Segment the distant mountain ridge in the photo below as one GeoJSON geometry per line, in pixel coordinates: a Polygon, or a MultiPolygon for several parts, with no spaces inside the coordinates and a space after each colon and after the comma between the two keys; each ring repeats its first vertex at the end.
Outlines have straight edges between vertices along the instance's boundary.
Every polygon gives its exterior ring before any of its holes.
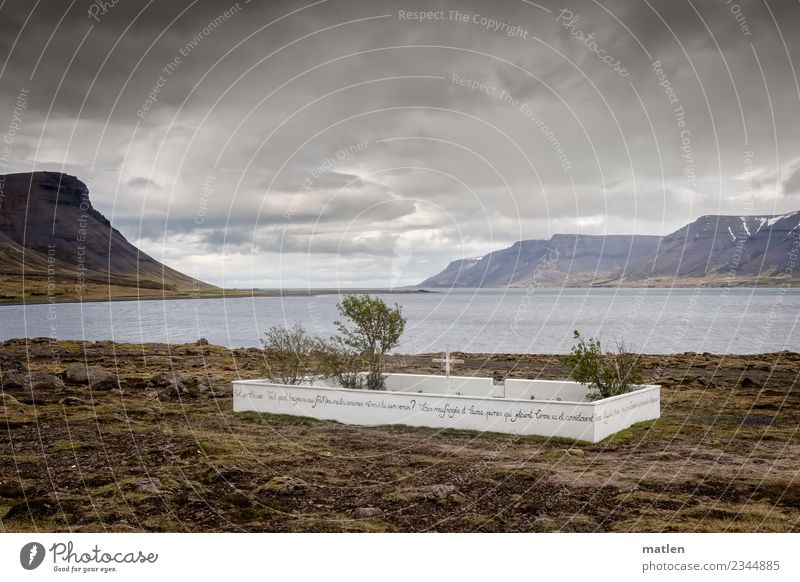
{"type": "Polygon", "coordinates": [[[550,286],[639,286],[744,285],[748,284],[777,285],[783,281],[800,279],[800,211],[771,216],[704,216],[666,236],[632,235],[582,235],[556,234],[548,240],[525,240],[481,257],[459,259],[451,262],[444,270],[420,283],[420,287],[519,287],[535,285],[550,286]]]}
{"type": "Polygon", "coordinates": [[[91,203],[87,186],[76,177],[56,172],[34,172],[0,176],[0,272],[4,288],[16,289],[24,278],[27,286],[48,285],[59,288],[58,295],[73,295],[71,289],[86,285],[123,287],[164,291],[191,291],[215,289],[159,262],[128,242],[91,203]]]}

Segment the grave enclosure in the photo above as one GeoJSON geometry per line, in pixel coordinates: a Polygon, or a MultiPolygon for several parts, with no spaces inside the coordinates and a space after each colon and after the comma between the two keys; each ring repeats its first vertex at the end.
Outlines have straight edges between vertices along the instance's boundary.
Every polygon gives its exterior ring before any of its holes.
{"type": "Polygon", "coordinates": [[[594,401],[586,401],[587,387],[576,382],[512,379],[498,384],[488,377],[478,377],[402,374],[385,374],[386,389],[381,391],[344,389],[326,380],[311,380],[299,385],[283,385],[264,380],[242,380],[233,382],[234,412],[248,411],[302,416],[356,425],[373,426],[394,424],[421,427],[475,430],[513,434],[563,437],[595,443],[638,422],[660,417],[660,385],[643,385],[626,394],[594,401]]]}

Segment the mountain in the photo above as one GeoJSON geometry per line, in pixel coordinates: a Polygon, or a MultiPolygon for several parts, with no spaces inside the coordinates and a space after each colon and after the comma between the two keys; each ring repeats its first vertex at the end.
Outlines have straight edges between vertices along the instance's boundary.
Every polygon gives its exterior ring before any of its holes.
{"type": "Polygon", "coordinates": [[[9,298],[24,293],[28,295],[54,295],[62,297],[83,296],[89,291],[111,294],[127,293],[132,295],[161,293],[210,291],[216,288],[163,265],[128,242],[91,203],[87,186],[74,176],[53,172],[35,172],[0,176],[0,277],[4,297],[9,298]]]}
{"type": "Polygon", "coordinates": [[[637,264],[655,251],[661,238],[657,236],[617,235],[598,236],[590,235],[570,235],[558,234],[547,240],[527,240],[518,242],[509,247],[482,257],[453,261],[440,273],[422,282],[419,286],[430,287],[491,287],[541,285],[587,284],[618,277],[625,270],[626,265],[637,264]]]}
{"type": "Polygon", "coordinates": [[[621,276],[626,281],[645,281],[655,279],[703,279],[712,284],[723,284],[727,281],[775,284],[784,278],[797,279],[800,272],[800,265],[797,261],[800,250],[800,211],[782,215],[764,216],[704,216],[665,237],[656,252],[650,257],[621,276]]]}
{"type": "Polygon", "coordinates": [[[484,256],[453,261],[444,270],[420,283],[420,287],[518,287],[536,285],[559,286],[619,285],[640,286],[750,285],[776,285],[788,279],[800,279],[800,265],[797,261],[800,250],[800,211],[776,216],[704,216],[665,237],[637,235],[554,235],[550,240],[525,240],[484,256]]]}

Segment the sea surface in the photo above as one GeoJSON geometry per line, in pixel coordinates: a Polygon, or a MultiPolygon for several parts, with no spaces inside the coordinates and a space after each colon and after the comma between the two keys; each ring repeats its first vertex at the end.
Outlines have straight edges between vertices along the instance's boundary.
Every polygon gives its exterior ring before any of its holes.
{"type": "MultiPolygon", "coordinates": [[[[787,350],[800,351],[800,290],[782,288],[774,289],[596,289],[531,288],[527,289],[465,289],[415,294],[381,294],[386,303],[399,303],[408,321],[396,353],[442,352],[447,347],[455,351],[509,353],[566,353],[574,343],[572,331],[578,329],[586,336],[599,336],[608,347],[622,339],[631,351],[656,353],[706,352],[743,354],[787,350]]],[[[233,347],[259,346],[259,340],[270,326],[302,323],[310,334],[325,336],[334,333],[339,295],[324,295],[312,297],[158,300],[0,306],[0,340],[26,337],[133,342],[191,343],[202,337],[213,343],[233,347]]]]}

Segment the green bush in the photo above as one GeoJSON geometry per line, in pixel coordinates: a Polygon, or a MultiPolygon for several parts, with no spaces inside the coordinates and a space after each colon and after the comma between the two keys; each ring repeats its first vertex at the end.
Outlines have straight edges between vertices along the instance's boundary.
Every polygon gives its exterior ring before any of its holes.
{"type": "Polygon", "coordinates": [[[290,328],[279,325],[272,326],[260,341],[264,350],[267,378],[276,383],[292,385],[300,384],[306,376],[313,376],[317,375],[317,370],[311,367],[319,360],[315,356],[319,350],[319,339],[308,335],[299,322],[290,328]]]}
{"type": "Polygon", "coordinates": [[[341,336],[333,341],[333,346],[346,361],[366,364],[367,371],[365,387],[369,389],[380,390],[384,388],[384,379],[382,371],[382,359],[389,350],[396,346],[404,330],[406,319],[402,316],[401,307],[396,303],[392,309],[382,299],[365,295],[346,295],[337,306],[339,313],[348,319],[348,323],[336,320],[335,325],[341,336]]]}
{"type": "Polygon", "coordinates": [[[320,365],[319,370],[322,377],[333,379],[341,386],[345,388],[358,389],[366,389],[366,375],[362,372],[366,367],[366,360],[361,354],[344,344],[340,337],[333,336],[326,340],[320,340],[318,355],[320,359],[320,365]]]}
{"type": "Polygon", "coordinates": [[[576,381],[587,385],[595,391],[586,396],[590,399],[605,398],[629,392],[634,385],[643,383],[644,379],[642,367],[637,355],[628,351],[623,340],[616,342],[615,351],[603,351],[600,340],[596,338],[589,338],[587,342],[576,329],[573,336],[578,342],[566,357],[566,364],[571,370],[571,377],[576,381]]]}

